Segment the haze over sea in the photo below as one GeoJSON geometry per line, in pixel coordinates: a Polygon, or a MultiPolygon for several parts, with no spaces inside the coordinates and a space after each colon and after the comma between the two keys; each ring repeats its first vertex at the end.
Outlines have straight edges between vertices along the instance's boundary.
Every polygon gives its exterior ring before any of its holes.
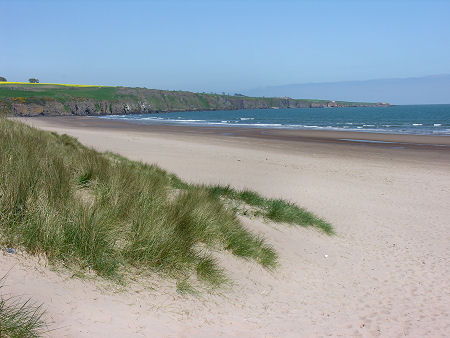
{"type": "Polygon", "coordinates": [[[140,114],[103,116],[100,118],[123,120],[134,123],[143,124],[170,124],[192,126],[221,126],[290,129],[331,130],[401,134],[450,135],[450,105],[403,105],[383,107],[320,108],[282,109],[267,109],[203,111],[176,112],[149,114],[140,114]]]}

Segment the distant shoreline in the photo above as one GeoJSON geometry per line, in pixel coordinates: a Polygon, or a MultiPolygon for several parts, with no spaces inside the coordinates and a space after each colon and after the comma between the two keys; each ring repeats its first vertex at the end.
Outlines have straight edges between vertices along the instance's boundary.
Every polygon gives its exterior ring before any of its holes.
{"type": "Polygon", "coordinates": [[[185,91],[175,91],[141,88],[74,85],[56,84],[37,84],[6,82],[0,82],[0,112],[4,111],[8,114],[19,116],[34,116],[43,115],[47,116],[74,115],[80,116],[101,115],[134,114],[185,111],[218,110],[289,108],[351,107],[382,106],[388,106],[388,103],[378,103],[307,99],[294,99],[287,97],[250,97],[235,93],[234,95],[209,93],[197,93],[185,91]]]}

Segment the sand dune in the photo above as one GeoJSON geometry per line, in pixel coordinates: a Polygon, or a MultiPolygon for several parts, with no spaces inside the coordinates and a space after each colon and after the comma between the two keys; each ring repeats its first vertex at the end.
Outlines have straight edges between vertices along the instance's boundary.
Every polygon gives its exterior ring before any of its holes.
{"type": "Polygon", "coordinates": [[[347,136],[329,136],[305,133],[305,138],[263,137],[237,132],[232,136],[214,130],[199,132],[194,128],[147,128],[108,121],[101,121],[85,118],[73,119],[43,118],[23,120],[34,126],[75,136],[83,143],[99,150],[111,150],[132,159],[155,163],[191,182],[230,184],[239,188],[250,188],[270,197],[283,197],[304,206],[332,223],[337,234],[330,237],[313,230],[244,219],[246,226],[266,237],[280,254],[280,266],[273,272],[267,271],[256,264],[239,260],[226,253],[217,253],[217,257],[235,284],[217,294],[202,293],[198,296],[182,296],[176,293],[174,282],[162,280],[155,276],[145,277],[122,290],[98,279],[94,281],[69,278],[67,271],[54,272],[36,259],[20,254],[1,253],[0,258],[0,276],[9,270],[7,292],[31,296],[48,309],[48,317],[56,330],[48,334],[55,337],[172,336],[249,336],[253,337],[346,336],[446,336],[450,330],[450,147],[433,148],[432,144],[449,142],[445,138],[395,137],[396,141],[407,143],[402,146],[373,144],[352,144],[336,140],[347,136]],[[422,148],[413,144],[429,144],[422,148]]]}

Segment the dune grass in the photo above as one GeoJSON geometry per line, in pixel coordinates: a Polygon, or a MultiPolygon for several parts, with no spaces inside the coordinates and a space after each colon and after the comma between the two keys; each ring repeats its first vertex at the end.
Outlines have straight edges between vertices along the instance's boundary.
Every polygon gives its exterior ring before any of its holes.
{"type": "Polygon", "coordinates": [[[317,226],[329,234],[332,228],[324,222],[292,204],[279,200],[267,200],[252,192],[238,192],[229,188],[188,185],[175,176],[155,166],[132,161],[111,153],[100,153],[86,147],[70,136],[40,131],[18,122],[0,118],[0,235],[5,245],[24,248],[31,253],[43,253],[52,261],[61,261],[67,265],[96,271],[100,275],[111,278],[120,278],[124,267],[152,270],[166,274],[180,281],[194,275],[200,280],[213,285],[221,285],[226,279],[225,273],[211,256],[213,250],[226,250],[239,257],[253,260],[270,269],[277,265],[277,253],[261,237],[251,233],[242,226],[233,209],[227,208],[223,198],[238,200],[258,207],[262,216],[275,221],[317,226]]]}
{"type": "MultiPolygon", "coordinates": [[[[46,325],[42,317],[43,317],[44,312],[41,307],[32,303],[30,299],[24,301],[17,297],[5,297],[0,294],[0,337],[11,338],[34,337],[40,337],[46,330],[46,325]]],[[[0,279],[0,292],[1,290],[4,277],[0,279]]]]}
{"type": "MultiPolygon", "coordinates": [[[[315,227],[330,235],[334,233],[332,226],[327,222],[308,211],[292,203],[279,199],[267,199],[262,197],[254,191],[246,190],[239,191],[227,186],[213,186],[208,189],[215,195],[233,201],[239,201],[254,208],[249,212],[255,216],[261,216],[274,222],[300,225],[304,227],[315,227]]],[[[234,210],[239,213],[243,210],[246,215],[249,209],[242,209],[242,204],[238,204],[234,203],[234,210]]]]}

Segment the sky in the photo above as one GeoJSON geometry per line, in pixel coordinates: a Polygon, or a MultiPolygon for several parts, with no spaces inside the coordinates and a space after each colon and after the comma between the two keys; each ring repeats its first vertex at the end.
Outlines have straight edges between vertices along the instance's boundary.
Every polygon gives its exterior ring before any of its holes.
{"type": "Polygon", "coordinates": [[[251,88],[299,83],[340,81],[411,77],[450,73],[450,1],[389,0],[272,1],[267,0],[217,1],[184,0],[148,1],[92,1],[42,0],[38,1],[0,0],[0,75],[11,81],[24,81],[33,76],[44,82],[110,85],[213,92],[235,92],[251,88]]]}

